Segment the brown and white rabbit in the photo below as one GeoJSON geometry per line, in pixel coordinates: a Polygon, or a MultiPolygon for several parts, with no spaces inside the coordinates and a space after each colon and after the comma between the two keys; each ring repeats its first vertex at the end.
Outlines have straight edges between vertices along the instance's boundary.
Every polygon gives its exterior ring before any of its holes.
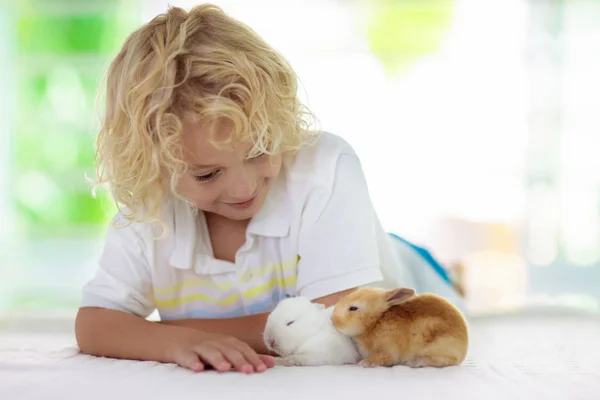
{"type": "Polygon", "coordinates": [[[366,367],[404,365],[412,367],[442,367],[458,365],[465,359],[468,347],[468,328],[463,314],[449,302],[440,296],[428,293],[416,295],[414,289],[404,288],[386,290],[375,288],[361,288],[344,297],[336,304],[332,317],[333,324],[338,331],[354,340],[363,358],[360,364],[366,367]]]}

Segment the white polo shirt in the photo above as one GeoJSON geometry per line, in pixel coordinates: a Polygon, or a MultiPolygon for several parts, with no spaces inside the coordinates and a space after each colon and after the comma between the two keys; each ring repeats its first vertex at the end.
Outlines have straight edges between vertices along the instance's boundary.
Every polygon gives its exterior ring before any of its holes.
{"type": "MultiPolygon", "coordinates": [[[[402,268],[390,238],[384,231],[373,209],[360,162],[350,145],[338,136],[323,132],[316,146],[305,146],[295,157],[284,160],[280,176],[273,183],[264,204],[248,225],[245,244],[236,252],[235,263],[214,259],[205,220],[202,213],[195,217],[188,205],[180,201],[170,201],[164,208],[164,218],[169,234],[166,238],[157,240],[150,224],[136,223],[124,228],[109,227],[105,245],[95,277],[84,287],[82,305],[116,309],[146,317],[157,309],[162,320],[190,318],[225,318],[270,312],[283,297],[299,295],[314,299],[358,286],[371,285],[390,287],[411,282],[406,268],[402,268]]],[[[113,220],[122,225],[124,218],[118,214],[113,220]]]]}

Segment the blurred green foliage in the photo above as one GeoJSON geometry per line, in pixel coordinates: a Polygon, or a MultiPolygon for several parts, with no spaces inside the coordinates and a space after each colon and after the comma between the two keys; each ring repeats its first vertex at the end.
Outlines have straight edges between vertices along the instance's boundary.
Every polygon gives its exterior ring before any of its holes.
{"type": "Polygon", "coordinates": [[[387,73],[391,75],[401,72],[412,65],[415,61],[429,54],[436,52],[441,46],[444,36],[449,30],[456,0],[368,0],[367,38],[373,52],[382,62],[387,73]]]}
{"type": "Polygon", "coordinates": [[[109,33],[115,30],[118,24],[114,17],[108,14],[102,15],[45,15],[41,13],[28,13],[19,17],[18,26],[19,49],[26,52],[50,52],[56,54],[71,54],[75,52],[106,52],[112,50],[112,42],[115,36],[109,33]]]}
{"type": "Polygon", "coordinates": [[[18,93],[15,170],[16,174],[15,200],[21,225],[29,235],[40,236],[72,235],[74,231],[100,231],[115,210],[105,191],[98,191],[99,198],[92,197],[91,186],[85,176],[94,177],[95,138],[99,114],[97,97],[106,68],[127,34],[139,23],[139,5],[137,0],[106,0],[95,2],[84,0],[59,1],[55,0],[18,0],[15,5],[18,93]]]}

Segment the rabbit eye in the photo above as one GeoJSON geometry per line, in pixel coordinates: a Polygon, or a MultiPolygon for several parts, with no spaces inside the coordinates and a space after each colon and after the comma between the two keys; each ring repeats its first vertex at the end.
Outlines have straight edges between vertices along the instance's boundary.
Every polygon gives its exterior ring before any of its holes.
{"type": "Polygon", "coordinates": [[[357,311],[358,309],[359,308],[355,306],[351,306],[350,308],[349,306],[349,311],[357,311]]]}
{"type": "Polygon", "coordinates": [[[295,321],[291,321],[286,324],[288,326],[292,325],[295,321]]]}

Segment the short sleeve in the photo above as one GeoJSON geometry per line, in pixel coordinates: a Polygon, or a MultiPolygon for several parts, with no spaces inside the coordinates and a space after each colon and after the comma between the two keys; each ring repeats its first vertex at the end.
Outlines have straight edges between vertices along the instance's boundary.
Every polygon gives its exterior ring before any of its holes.
{"type": "Polygon", "coordinates": [[[383,277],[379,266],[380,262],[376,231],[376,218],[363,172],[358,158],[353,154],[342,154],[336,164],[333,182],[329,186],[310,195],[303,214],[303,221],[299,237],[299,251],[300,261],[298,267],[297,289],[300,295],[310,298],[311,300],[355,287],[381,281],[383,277]]]}
{"type": "Polygon", "coordinates": [[[141,239],[132,225],[124,226],[124,218],[119,214],[112,222],[108,230],[103,250],[99,259],[99,266],[93,278],[83,288],[81,307],[98,307],[118,310],[136,315],[145,318],[155,310],[155,306],[152,293],[152,282],[148,263],[144,254],[144,247],[141,239]]]}

